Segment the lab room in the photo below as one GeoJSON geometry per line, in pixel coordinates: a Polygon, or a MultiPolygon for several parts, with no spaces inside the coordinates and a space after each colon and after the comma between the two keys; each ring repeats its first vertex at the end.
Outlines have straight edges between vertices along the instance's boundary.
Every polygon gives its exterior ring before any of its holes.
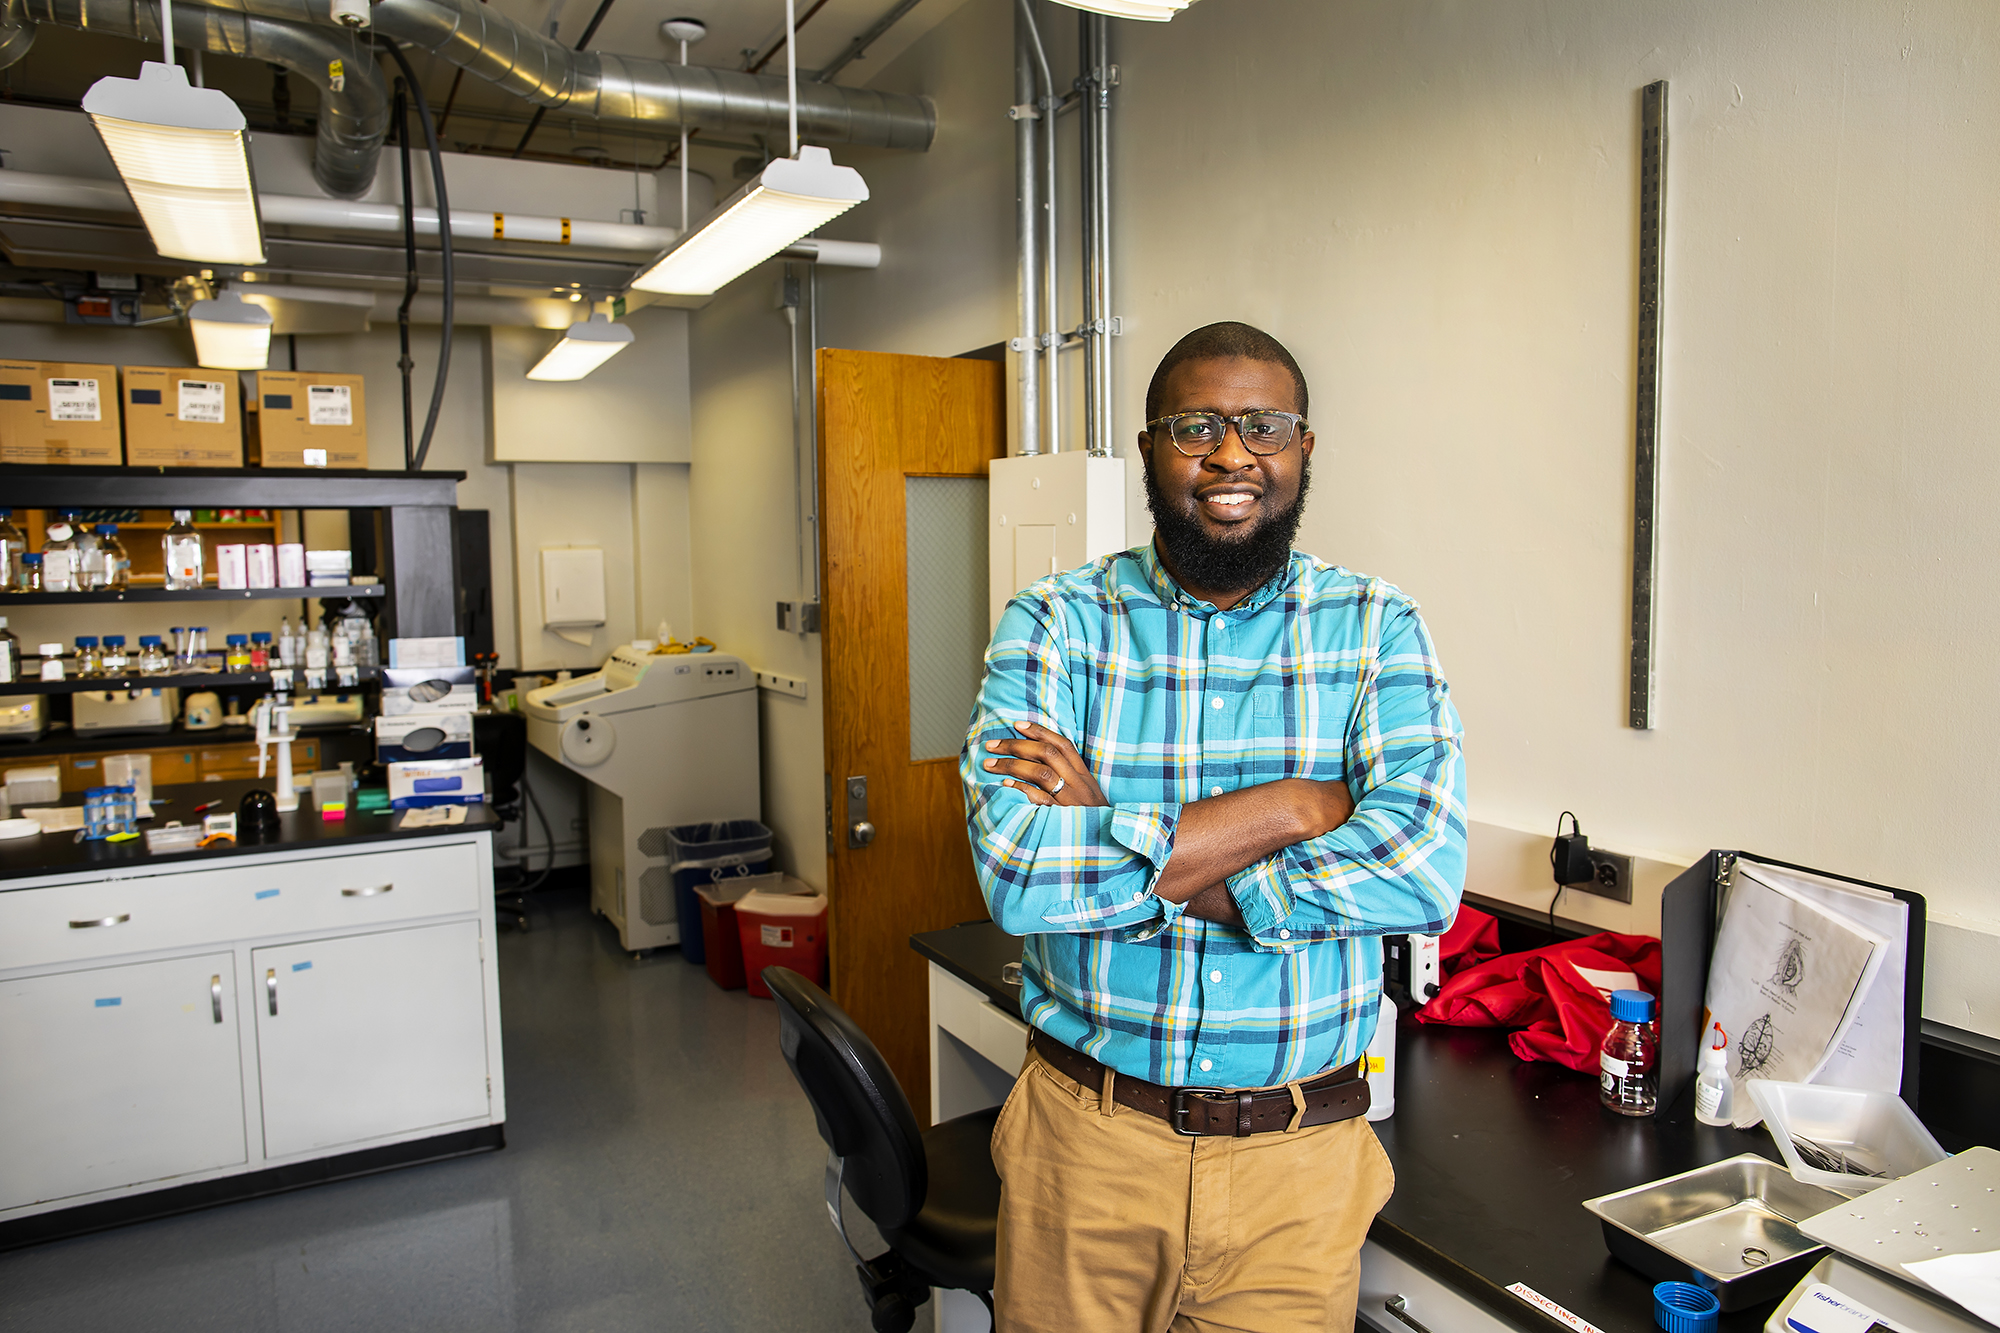
{"type": "Polygon", "coordinates": [[[0,1329],[1124,1333],[2000,1333],[2000,894],[1988,839],[2000,798],[2000,519],[2000,9],[1965,0],[7,0],[0,39],[0,1329]]]}

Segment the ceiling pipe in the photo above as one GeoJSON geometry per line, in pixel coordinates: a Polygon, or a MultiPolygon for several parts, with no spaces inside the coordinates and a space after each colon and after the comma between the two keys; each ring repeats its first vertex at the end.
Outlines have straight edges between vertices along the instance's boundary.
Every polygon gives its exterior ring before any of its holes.
{"type": "MultiPolygon", "coordinates": [[[[556,217],[453,209],[451,213],[452,236],[469,240],[500,239],[588,249],[626,251],[651,257],[680,236],[677,228],[556,217]]],[[[332,231],[394,233],[403,228],[400,205],[264,193],[258,196],[259,212],[267,225],[314,227],[332,231]]],[[[0,203],[23,204],[55,210],[129,214],[137,211],[120,182],[16,171],[0,171],[0,203]]],[[[782,251],[785,256],[840,267],[877,268],[881,262],[881,247],[876,243],[807,238],[782,251]]],[[[437,212],[430,206],[412,208],[413,227],[421,236],[437,235],[437,212]]]]}
{"type": "MultiPolygon", "coordinates": [[[[321,103],[313,165],[314,180],[332,197],[349,200],[365,193],[375,184],[375,165],[388,124],[388,90],[380,69],[368,54],[356,59],[353,41],[343,30],[311,27],[268,17],[183,3],[174,7],[174,44],[274,63],[314,83],[321,103]]],[[[161,39],[158,6],[150,0],[8,0],[0,10],[0,69],[27,51],[36,24],[49,23],[156,43],[161,39]]]]}
{"type": "MultiPolygon", "coordinates": [[[[477,0],[374,0],[370,19],[374,32],[432,54],[538,106],[608,122],[682,125],[705,132],[758,133],[775,142],[787,133],[787,86],[784,78],[704,66],[680,66],[664,60],[568,49],[477,0]]],[[[934,140],[937,114],[926,97],[807,82],[799,87],[799,128],[803,139],[819,144],[853,144],[924,152],[934,140]]],[[[331,27],[330,0],[211,0],[220,7],[295,22],[331,27]]]]}

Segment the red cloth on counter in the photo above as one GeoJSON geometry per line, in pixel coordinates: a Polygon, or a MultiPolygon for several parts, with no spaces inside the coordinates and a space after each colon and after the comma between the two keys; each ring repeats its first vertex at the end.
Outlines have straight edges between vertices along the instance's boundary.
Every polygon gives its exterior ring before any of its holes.
{"type": "Polygon", "coordinates": [[[1656,938],[1606,932],[1511,955],[1479,958],[1481,945],[1497,948],[1497,923],[1471,908],[1463,908],[1440,947],[1449,960],[1455,934],[1465,931],[1458,952],[1468,960],[1453,970],[1437,996],[1414,1015],[1420,1023],[1518,1028],[1509,1038],[1510,1049],[1523,1061],[1548,1060],[1593,1075],[1598,1072],[1598,1049],[1611,1023],[1607,991],[1630,985],[1624,975],[1637,976],[1637,988],[1658,996],[1661,982],[1660,944],[1656,938]],[[1486,917],[1484,922],[1467,921],[1468,916],[1486,917]]]}
{"type": "Polygon", "coordinates": [[[1448,977],[1465,967],[1499,956],[1501,952],[1497,918],[1474,908],[1461,904],[1452,924],[1440,938],[1440,963],[1443,974],[1448,977]]]}

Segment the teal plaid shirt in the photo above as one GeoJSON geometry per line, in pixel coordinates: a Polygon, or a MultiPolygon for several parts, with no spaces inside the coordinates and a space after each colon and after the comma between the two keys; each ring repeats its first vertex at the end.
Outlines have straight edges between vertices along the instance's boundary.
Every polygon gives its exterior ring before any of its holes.
{"type": "Polygon", "coordinates": [[[961,764],[976,871],[995,922],[1024,940],[1024,1016],[1035,1027],[1128,1075],[1167,1085],[1264,1086],[1310,1076],[1361,1056],[1375,1028],[1383,934],[1442,932],[1456,909],[1465,870],[1466,821],[1461,727],[1416,604],[1394,587],[1295,551],[1281,575],[1227,612],[1182,592],[1148,545],[1036,583],[1009,602],[992,641],[961,764]],[[1182,803],[1287,777],[1345,779],[1358,804],[1340,830],[1285,848],[1228,879],[1248,933],[1189,916],[1151,891],[1171,856],[1182,803]],[[1039,807],[982,768],[987,740],[1017,736],[1013,723],[1035,721],[1069,737],[1111,803],[1109,807],[1039,807]]]}

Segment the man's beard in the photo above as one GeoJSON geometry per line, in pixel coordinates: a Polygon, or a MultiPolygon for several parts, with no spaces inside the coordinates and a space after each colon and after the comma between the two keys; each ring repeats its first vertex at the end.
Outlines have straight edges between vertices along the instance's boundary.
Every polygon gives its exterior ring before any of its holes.
{"type": "MultiPolygon", "coordinates": [[[[1310,462],[1302,458],[1298,492],[1289,506],[1237,527],[1250,529],[1244,536],[1210,536],[1195,510],[1198,503],[1191,494],[1180,509],[1168,504],[1149,465],[1143,469],[1147,502],[1155,522],[1157,537],[1178,580],[1186,587],[1217,592],[1248,592],[1262,586],[1286,567],[1310,485],[1310,462]]],[[[1265,496],[1256,501],[1262,507],[1265,496]]]]}

